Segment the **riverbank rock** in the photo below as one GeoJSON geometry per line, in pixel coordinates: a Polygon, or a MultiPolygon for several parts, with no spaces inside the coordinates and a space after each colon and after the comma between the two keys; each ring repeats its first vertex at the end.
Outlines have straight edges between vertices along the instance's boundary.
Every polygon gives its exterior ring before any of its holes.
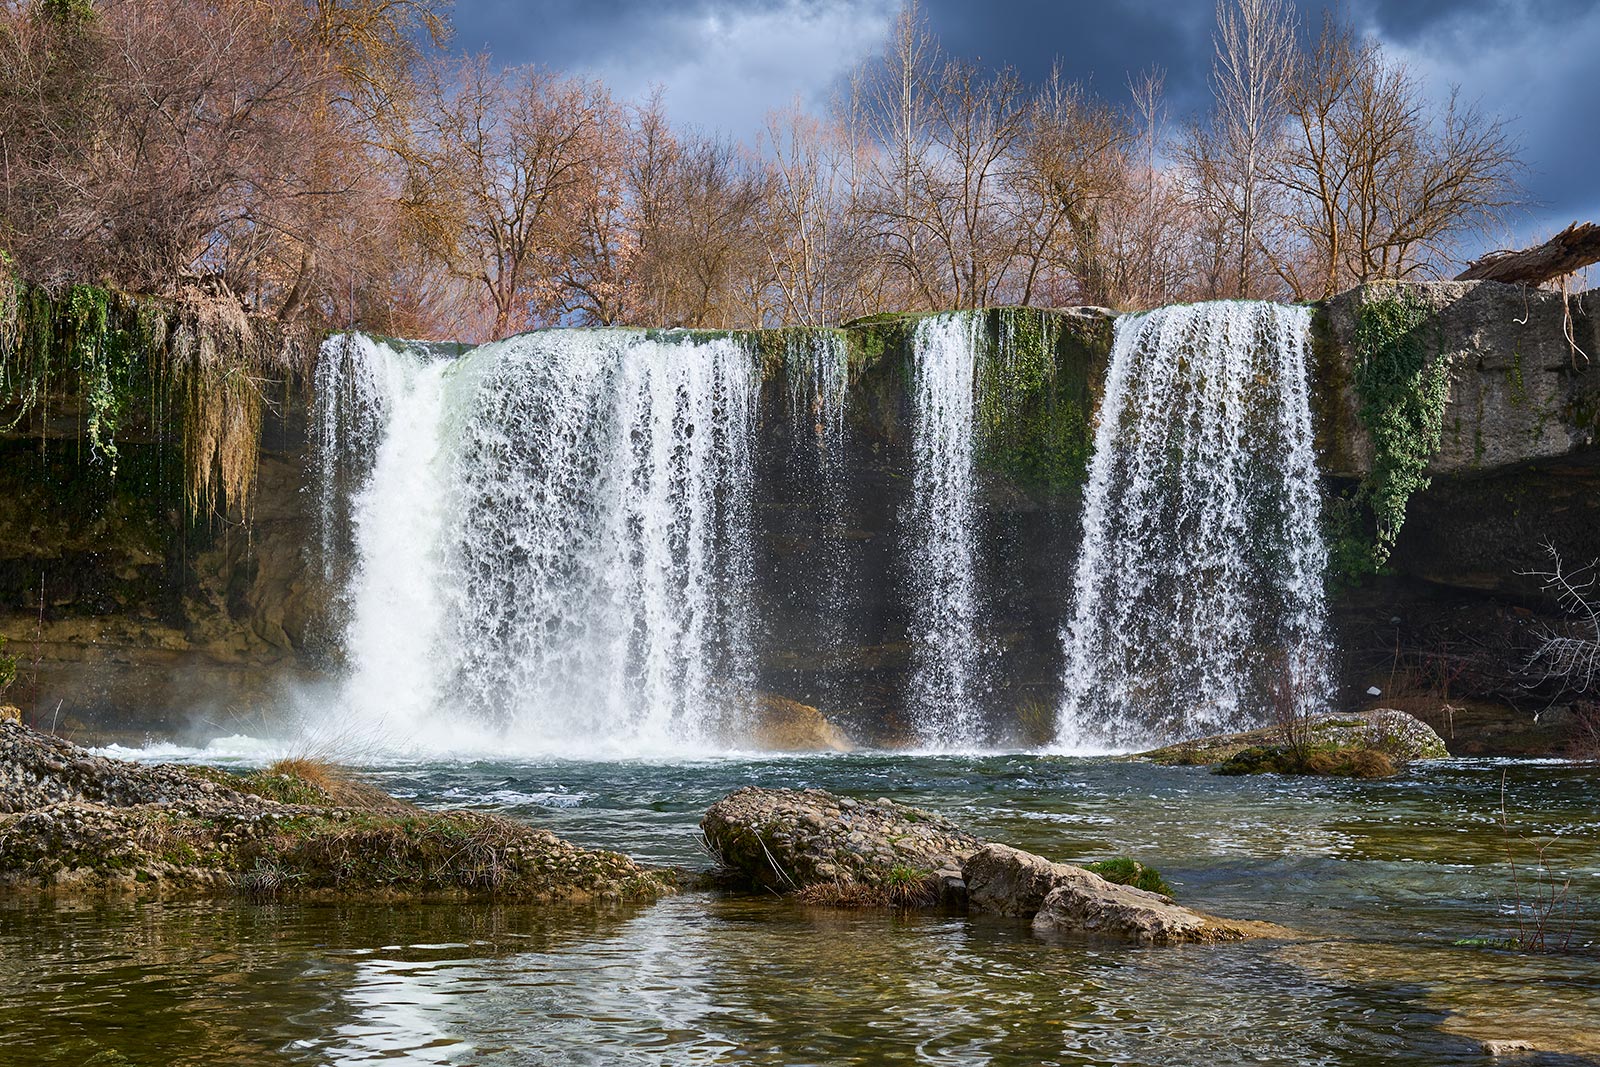
{"type": "MultiPolygon", "coordinates": [[[[1327,751],[1351,751],[1365,749],[1381,753],[1397,764],[1449,757],[1444,741],[1427,723],[1403,711],[1385,708],[1353,713],[1316,716],[1306,726],[1310,747],[1327,751]]],[[[1208,736],[1137,754],[1137,758],[1168,765],[1192,765],[1221,763],[1252,748],[1270,749],[1281,746],[1285,731],[1275,726],[1244,732],[1208,736]]]]}
{"type": "Polygon", "coordinates": [[[961,860],[982,846],[980,841],[934,813],[884,799],[860,801],[819,790],[762,789],[747,786],[716,802],[701,820],[702,833],[728,881],[750,888],[783,892],[829,883],[877,887],[960,867],[961,860]]]}
{"type": "Polygon", "coordinates": [[[1081,867],[1058,863],[1006,845],[982,842],[934,813],[884,800],[862,802],[823,791],[744,788],[716,802],[701,822],[708,846],[719,859],[729,882],[751,889],[795,894],[802,902],[857,906],[934,906],[1024,919],[1040,934],[1070,934],[1150,944],[1204,943],[1287,935],[1271,924],[1226,920],[1177,905],[1170,897],[1114,882],[1081,867]]]}
{"type": "Polygon", "coordinates": [[[1222,919],[1179,905],[1168,896],[1109,881],[1081,867],[1059,863],[1004,845],[990,844],[968,857],[963,870],[970,911],[1028,919],[1035,932],[1106,938],[1155,945],[1233,941],[1254,937],[1284,936],[1287,932],[1269,924],[1222,919]]]}
{"type": "Polygon", "coordinates": [[[854,749],[849,737],[815,707],[772,694],[763,694],[757,699],[750,739],[758,749],[779,752],[848,752],[854,749]]]}
{"type": "Polygon", "coordinates": [[[161,896],[240,894],[249,897],[336,900],[478,899],[537,901],[604,899],[649,900],[674,891],[678,877],[671,872],[647,868],[620,854],[582,849],[543,831],[504,817],[476,812],[431,812],[407,804],[344,806],[280,801],[270,794],[316,798],[324,787],[283,773],[237,776],[211,768],[147,766],[94,756],[73,745],[8,723],[0,723],[0,890],[56,893],[111,892],[161,896]]]}

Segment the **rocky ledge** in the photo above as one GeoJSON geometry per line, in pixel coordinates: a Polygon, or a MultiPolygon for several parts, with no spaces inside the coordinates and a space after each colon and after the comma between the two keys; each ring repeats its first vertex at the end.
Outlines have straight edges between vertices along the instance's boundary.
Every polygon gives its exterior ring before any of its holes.
{"type": "Polygon", "coordinates": [[[620,854],[578,848],[548,832],[483,812],[427,812],[368,787],[292,764],[284,770],[239,776],[211,768],[143,765],[99,757],[66,742],[0,720],[0,891],[121,892],[160,896],[238,894],[259,898],[340,899],[650,900],[673,891],[678,878],[671,872],[647,868],[620,854]]]}
{"type": "MultiPolygon", "coordinates": [[[[1168,895],[1114,882],[1085,867],[1059,863],[1008,846],[983,842],[934,813],[888,800],[858,801],[820,790],[770,790],[750,787],[738,790],[714,804],[701,822],[707,846],[718,857],[726,881],[748,888],[794,894],[807,902],[853,905],[930,905],[1024,919],[1038,932],[1107,938],[1145,944],[1205,943],[1287,935],[1287,931],[1271,924],[1223,919],[1181,906],[1168,895]]],[[[1124,860],[1105,867],[1140,881],[1154,872],[1124,860]]]]}
{"type": "Polygon", "coordinates": [[[1376,709],[1357,713],[1316,716],[1279,726],[1196,739],[1137,754],[1137,758],[1168,765],[1212,764],[1221,773],[1285,772],[1375,777],[1395,773],[1398,768],[1415,761],[1449,757],[1444,740],[1426,723],[1400,709],[1376,709]]]}

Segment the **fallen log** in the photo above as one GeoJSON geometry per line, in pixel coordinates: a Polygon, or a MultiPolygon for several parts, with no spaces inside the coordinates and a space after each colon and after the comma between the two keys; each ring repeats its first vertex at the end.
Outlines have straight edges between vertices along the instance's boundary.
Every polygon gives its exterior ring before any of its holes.
{"type": "Polygon", "coordinates": [[[1460,281],[1481,280],[1538,285],[1575,272],[1600,260],[1600,227],[1592,223],[1579,224],[1575,222],[1545,243],[1535,247],[1518,251],[1502,250],[1488,253],[1472,263],[1455,278],[1460,281]]]}

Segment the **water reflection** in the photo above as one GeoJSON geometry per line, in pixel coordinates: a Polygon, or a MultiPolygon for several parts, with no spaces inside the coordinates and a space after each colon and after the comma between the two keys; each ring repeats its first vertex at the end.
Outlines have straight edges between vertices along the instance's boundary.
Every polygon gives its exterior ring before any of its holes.
{"type": "MultiPolygon", "coordinates": [[[[1129,852],[1156,862],[1185,899],[1225,914],[1272,919],[1306,933],[1304,941],[1155,950],[1040,940],[1014,922],[808,909],[776,900],[687,895],[647,909],[429,905],[352,907],[183,903],[77,905],[11,901],[0,906],[0,1064],[701,1064],[1011,1064],[1482,1063],[1481,1040],[1524,1038],[1550,1049],[1521,1063],[1600,1063],[1600,961],[1592,954],[1533,956],[1453,943],[1506,931],[1509,884],[1499,858],[1499,766],[1458,763],[1383,784],[1219,779],[1191,770],[1013,757],[892,761],[875,758],[667,767],[569,764],[378,769],[388,781],[407,780],[422,800],[507,806],[506,792],[584,798],[578,806],[511,802],[518,813],[583,841],[693,862],[693,821],[709,800],[742,781],[820,785],[941,806],[985,833],[1067,859],[1129,852]]],[[[1572,921],[1578,943],[1600,940],[1592,903],[1600,894],[1594,772],[1577,767],[1521,766],[1508,770],[1511,825],[1558,839],[1559,872],[1591,906],[1572,921]]]]}

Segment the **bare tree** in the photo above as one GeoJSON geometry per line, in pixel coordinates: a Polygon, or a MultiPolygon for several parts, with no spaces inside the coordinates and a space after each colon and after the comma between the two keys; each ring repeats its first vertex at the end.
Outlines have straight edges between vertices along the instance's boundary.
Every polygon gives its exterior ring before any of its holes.
{"type": "Polygon", "coordinates": [[[479,284],[494,308],[493,336],[547,321],[563,304],[558,278],[577,225],[601,195],[597,158],[604,152],[612,105],[603,86],[529,67],[497,70],[482,56],[432,67],[425,85],[425,100],[416,147],[411,151],[411,207],[423,240],[454,274],[479,284]]]}
{"type": "Polygon", "coordinates": [[[1358,40],[1352,30],[1329,14],[1313,49],[1297,57],[1286,91],[1292,133],[1271,176],[1285,195],[1280,218],[1296,242],[1279,257],[1279,271],[1298,297],[1328,296],[1348,286],[1376,279],[1441,274],[1458,236],[1493,221],[1515,198],[1516,149],[1502,124],[1461,103],[1454,91],[1440,114],[1405,67],[1387,60],[1374,42],[1358,40]]]}
{"type": "Polygon", "coordinates": [[[925,225],[927,200],[926,179],[932,152],[932,126],[939,52],[917,0],[908,0],[899,13],[889,44],[877,65],[861,76],[857,89],[869,134],[881,151],[872,175],[877,192],[869,213],[874,237],[886,262],[897,276],[896,304],[903,308],[938,306],[942,302],[932,275],[925,225]]]}
{"type": "Polygon", "coordinates": [[[1005,195],[1004,176],[1027,128],[1028,106],[1015,72],[1005,68],[989,77],[967,62],[953,59],[944,65],[937,92],[933,98],[933,140],[936,150],[926,156],[920,172],[924,192],[921,228],[928,233],[940,264],[941,290],[950,307],[974,308],[997,302],[1015,262],[1021,237],[1005,195]]]}
{"type": "Polygon", "coordinates": [[[1562,558],[1553,544],[1545,544],[1545,549],[1551,560],[1550,569],[1518,572],[1541,580],[1543,587],[1572,618],[1572,628],[1564,632],[1545,626],[1539,633],[1539,645],[1529,662],[1529,669],[1543,671],[1539,682],[1557,682],[1565,692],[1585,693],[1600,688],[1600,559],[1576,570],[1565,570],[1562,558]]]}
{"type": "Polygon", "coordinates": [[[854,304],[851,278],[863,266],[861,223],[853,179],[856,163],[846,131],[807,114],[796,103],[786,110],[769,114],[765,133],[769,164],[766,243],[774,277],[782,295],[782,322],[812,326],[838,323],[854,304]]]}
{"type": "Polygon", "coordinates": [[[1110,289],[1106,224],[1103,216],[1127,208],[1128,176],[1125,152],[1132,140],[1132,132],[1113,110],[1091,96],[1083,86],[1065,81],[1058,64],[1030,106],[1024,134],[1020,136],[1009,176],[1022,260],[1018,302],[1029,305],[1042,285],[1057,303],[1066,295],[1061,284],[1049,285],[1051,273],[1070,283],[1072,299],[1107,302],[1110,289]]]}
{"type": "Polygon", "coordinates": [[[1186,152],[1198,180],[1193,185],[1207,211],[1228,219],[1234,259],[1233,292],[1241,297],[1257,294],[1258,266],[1264,243],[1262,232],[1268,194],[1267,175],[1280,144],[1285,113],[1285,85],[1293,58],[1295,42],[1290,10],[1284,0],[1220,0],[1217,10],[1218,27],[1211,80],[1215,106],[1207,127],[1192,130],[1186,152]]]}

